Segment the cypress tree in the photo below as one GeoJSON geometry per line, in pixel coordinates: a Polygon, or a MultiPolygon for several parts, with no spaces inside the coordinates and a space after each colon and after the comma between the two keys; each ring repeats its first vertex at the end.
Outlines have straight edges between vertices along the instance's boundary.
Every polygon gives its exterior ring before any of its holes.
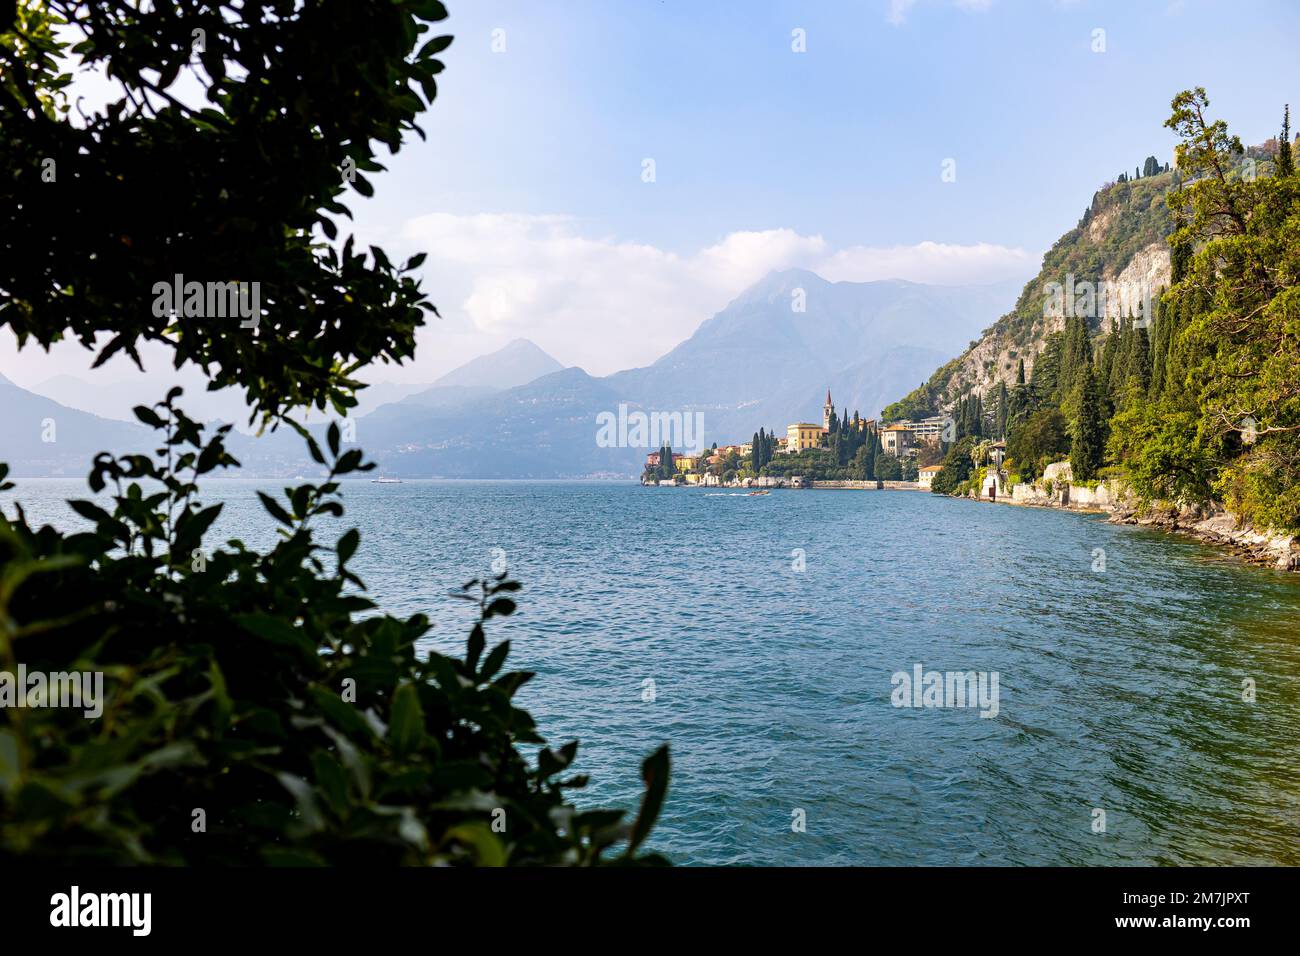
{"type": "Polygon", "coordinates": [[[1119,326],[1118,322],[1112,321],[1110,330],[1102,346],[1097,368],[1097,376],[1100,382],[1107,384],[1107,392],[1114,373],[1114,368],[1118,356],[1120,341],[1119,326]]]}
{"type": "Polygon", "coordinates": [[[1134,328],[1131,333],[1132,343],[1130,360],[1128,366],[1128,379],[1136,380],[1143,393],[1149,388],[1152,375],[1152,365],[1150,344],[1146,328],[1134,328]]]}
{"type": "Polygon", "coordinates": [[[1060,381],[1062,344],[1064,336],[1062,332],[1054,332],[1048,336],[1044,347],[1034,365],[1030,384],[1034,387],[1037,396],[1050,402],[1055,399],[1060,381]]]}
{"type": "Polygon", "coordinates": [[[1284,115],[1277,157],[1277,176],[1286,177],[1293,175],[1295,171],[1290,135],[1289,114],[1289,103],[1284,108],[1284,115]]]}
{"type": "Polygon", "coordinates": [[[995,426],[996,436],[999,440],[1005,440],[1009,421],[1009,410],[1008,406],[1009,396],[1005,382],[1000,380],[998,386],[996,422],[995,426]]]}
{"type": "Polygon", "coordinates": [[[1071,394],[1080,371],[1085,363],[1091,361],[1091,348],[1086,318],[1075,315],[1067,319],[1061,359],[1057,395],[1058,401],[1071,394]]]}
{"type": "Polygon", "coordinates": [[[1157,298],[1154,304],[1154,314],[1151,327],[1153,335],[1152,348],[1152,373],[1150,387],[1150,392],[1153,397],[1159,395],[1163,387],[1168,345],[1168,320],[1162,299],[1157,298]]]}
{"type": "Polygon", "coordinates": [[[1104,451],[1103,421],[1098,384],[1090,363],[1081,370],[1075,390],[1074,401],[1077,411],[1071,430],[1072,443],[1070,457],[1073,480],[1086,481],[1094,479],[1102,464],[1104,451]]]}

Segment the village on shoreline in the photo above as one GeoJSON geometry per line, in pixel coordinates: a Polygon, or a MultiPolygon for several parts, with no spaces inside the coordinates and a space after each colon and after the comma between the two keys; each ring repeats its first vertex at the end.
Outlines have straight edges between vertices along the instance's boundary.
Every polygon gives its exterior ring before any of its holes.
{"type": "MultiPolygon", "coordinates": [[[[937,416],[917,421],[901,420],[885,423],[863,418],[860,414],[837,413],[828,388],[821,425],[801,421],[789,424],[784,437],[758,430],[749,442],[717,446],[696,454],[675,452],[667,445],[647,455],[641,479],[642,485],[770,489],[777,488],[814,488],[927,490],[942,467],[945,434],[951,440],[952,418],[937,416]]],[[[1005,452],[1005,443],[1000,443],[999,455],[1005,452]]]]}
{"type": "MultiPolygon", "coordinates": [[[[789,424],[786,436],[779,439],[760,430],[751,442],[713,447],[697,455],[674,453],[668,446],[647,455],[641,483],[646,486],[744,489],[885,490],[936,492],[935,480],[945,469],[943,462],[959,428],[951,415],[886,423],[836,413],[828,389],[822,425],[803,422],[789,424]],[[874,477],[830,477],[848,457],[874,477]]],[[[971,446],[970,471],[957,486],[937,493],[976,501],[1108,515],[1110,523],[1136,525],[1190,536],[1206,544],[1229,551],[1249,563],[1286,571],[1300,571],[1300,539],[1253,528],[1222,508],[1139,501],[1125,482],[1117,477],[1081,482],[1075,480],[1069,460],[1050,462],[1036,480],[1024,480],[1008,468],[1006,440],[985,440],[971,446]]]]}

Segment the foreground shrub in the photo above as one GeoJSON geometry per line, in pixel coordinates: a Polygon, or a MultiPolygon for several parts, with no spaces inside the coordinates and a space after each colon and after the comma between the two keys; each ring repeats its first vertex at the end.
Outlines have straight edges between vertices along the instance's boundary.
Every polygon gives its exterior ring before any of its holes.
{"type": "Polygon", "coordinates": [[[176,389],[165,402],[136,414],[165,434],[156,456],[98,457],[89,479],[93,491],[111,488],[112,509],[89,500],[70,503],[94,528],[67,536],[49,527],[31,528],[18,505],[14,520],[0,519],[0,673],[103,673],[103,698],[55,708],[38,692],[0,710],[0,861],[193,864],[587,864],[600,862],[620,842],[619,862],[663,862],[639,851],[663,802],[669,768],[666,747],[643,765],[647,789],[639,816],[629,826],[618,811],[579,811],[566,797],[587,779],[568,774],[578,744],[550,749],[512,697],[533,675],[504,671],[508,641],[487,650],[486,624],[513,611],[518,583],[499,577],[465,584],[460,593],[480,609],[463,659],[415,652],[428,620],[377,615],[348,564],[360,541],[354,528],[329,545],[318,540],[321,520],[340,515],[339,477],[372,468],[357,449],[339,453],[339,431],[331,426],[325,450],[303,431],[312,457],[330,470],[324,482],[287,489],[283,501],[261,494],[266,509],[281,527],[279,543],[263,555],[234,539],[207,549],[203,537],[222,509],[198,501],[197,477],[235,463],[222,443],[227,425],[205,442],[202,428],[175,407],[176,389]],[[518,748],[540,746],[533,763],[518,748]]]}

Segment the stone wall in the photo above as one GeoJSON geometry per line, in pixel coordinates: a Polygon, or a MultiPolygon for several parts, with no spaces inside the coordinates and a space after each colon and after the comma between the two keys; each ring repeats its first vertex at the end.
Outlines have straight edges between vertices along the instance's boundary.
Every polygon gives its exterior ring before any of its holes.
{"type": "Polygon", "coordinates": [[[815,489],[875,490],[880,489],[882,484],[889,484],[874,480],[812,480],[811,487],[815,489]]]}

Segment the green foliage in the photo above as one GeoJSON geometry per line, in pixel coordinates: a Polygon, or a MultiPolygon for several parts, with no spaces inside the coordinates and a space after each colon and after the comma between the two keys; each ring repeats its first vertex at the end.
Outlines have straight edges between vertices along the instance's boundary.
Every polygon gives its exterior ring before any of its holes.
{"type": "Polygon", "coordinates": [[[1140,496],[1204,500],[1217,496],[1245,519],[1281,529],[1300,529],[1300,267],[1300,179],[1280,155],[1271,176],[1245,175],[1244,149],[1222,120],[1207,119],[1208,97],[1200,88],[1177,95],[1167,126],[1179,134],[1178,165],[1189,181],[1168,198],[1178,228],[1171,242],[1180,252],[1175,284],[1166,295],[1158,324],[1150,395],[1135,394],[1113,421],[1112,457],[1127,468],[1140,496]]]}
{"type": "Polygon", "coordinates": [[[89,480],[93,492],[111,488],[111,508],[89,499],[72,505],[94,528],[71,536],[0,517],[0,669],[13,672],[19,660],[32,672],[103,672],[105,703],[99,720],[71,708],[0,708],[0,861],[177,864],[597,864],[620,841],[626,846],[615,862],[663,862],[637,852],[662,803],[668,768],[666,750],[646,761],[647,791],[640,817],[629,827],[618,812],[577,810],[566,797],[586,779],[568,774],[578,743],[548,749],[529,715],[511,700],[533,674],[504,671],[509,643],[487,649],[487,622],[513,613],[519,584],[501,577],[467,583],[456,593],[479,611],[463,660],[415,650],[430,624],[423,614],[404,619],[378,614],[348,564],[360,541],[355,529],[324,542],[319,522],[340,516],[339,478],[374,467],[356,449],[339,453],[337,425],[324,450],[308,437],[310,453],[329,470],[324,482],[285,489],[284,499],[263,496],[266,511],[282,526],[279,544],[263,555],[234,540],[207,546],[203,536],[222,506],[203,507],[197,494],[200,475],[236,464],[224,448],[225,425],[210,439],[173,404],[179,388],[153,409],[137,409],[138,417],[166,433],[156,456],[98,457],[89,480]],[[206,832],[193,832],[196,808],[205,814],[206,832]],[[520,745],[539,746],[535,765],[519,750],[520,745]]]}
{"type": "Polygon", "coordinates": [[[1013,427],[1007,441],[1007,455],[1016,462],[1022,474],[1029,480],[1042,474],[1046,464],[1058,459],[1069,451],[1068,425],[1059,409],[1049,407],[1037,411],[1025,421],[1013,427]]]}
{"type": "Polygon", "coordinates": [[[956,441],[945,457],[941,470],[935,476],[931,484],[931,492],[938,494],[958,494],[974,472],[975,466],[971,455],[978,441],[974,436],[967,436],[956,441]]]}
{"type": "Polygon", "coordinates": [[[442,4],[432,0],[363,4],[309,0],[300,4],[273,3],[235,18],[220,4],[190,0],[162,4],[118,1],[20,4],[21,15],[0,40],[0,290],[0,326],[45,347],[69,333],[99,353],[98,363],[121,351],[135,358],[141,341],[161,343],[174,351],[177,366],[189,360],[207,371],[215,387],[237,385],[268,419],[290,406],[354,406],[352,372],[370,361],[400,361],[413,355],[416,330],[433,309],[411,273],[424,257],[394,265],[378,247],[358,251],[351,237],[338,244],[339,220],[351,217],[344,193],[372,194],[368,173],[382,171],[376,148],[398,151],[404,133],[420,134],[415,118],[435,96],[448,36],[428,37],[429,24],[446,18],[442,4]],[[259,283],[261,312],[256,329],[241,329],[226,316],[155,315],[155,283],[171,283],[177,274],[189,281],[259,283]],[[84,122],[62,93],[77,60],[101,66],[124,88],[119,98],[84,122]],[[169,90],[183,74],[202,86],[206,105],[185,105],[169,90]],[[195,54],[193,30],[204,30],[204,51],[195,54]]]}
{"type": "Polygon", "coordinates": [[[1097,381],[1091,365],[1087,363],[1078,374],[1073,404],[1076,410],[1070,431],[1071,437],[1070,459],[1072,476],[1076,481],[1091,481],[1102,466],[1105,452],[1105,439],[1102,403],[1097,381]]]}
{"type": "Polygon", "coordinates": [[[751,441],[750,467],[754,473],[758,474],[773,458],[776,448],[774,433],[765,433],[761,427],[754,435],[751,441]]]}
{"type": "Polygon", "coordinates": [[[0,318],[22,344],[50,345],[70,334],[99,350],[98,362],[156,341],[207,372],[211,387],[239,385],[266,426],[296,428],[327,478],[259,497],[280,528],[280,542],[263,554],[236,540],[206,541],[221,506],[201,503],[200,477],[237,464],[224,447],[229,425],[209,437],[175,405],[179,389],[136,417],[163,434],[155,455],[96,456],[88,482],[96,498],[69,503],[92,528],[72,534],[30,525],[21,506],[0,518],[0,671],[103,674],[104,709],[0,707],[0,863],[431,865],[657,863],[641,849],[663,804],[670,764],[664,748],[645,761],[642,812],[628,824],[616,810],[581,810],[567,799],[586,779],[570,774],[578,743],[551,749],[513,697],[532,675],[504,670],[509,645],[487,646],[488,623],[513,612],[519,584],[501,577],[467,582],[458,593],[478,611],[463,659],[416,651],[429,620],[380,614],[349,565],[362,542],[356,528],[324,541],[321,524],[341,517],[340,478],[372,468],[359,449],[341,451],[338,425],[328,428],[324,447],[287,416],[296,407],[350,409],[359,367],[409,357],[429,303],[412,275],[423,254],[397,267],[378,246],[360,253],[337,233],[348,189],[369,197],[379,144],[395,153],[435,91],[449,37],[424,35],[448,14],[438,0],[351,4],[321,0],[232,8],[193,0],[146,2],[11,4],[0,29],[0,318]],[[154,315],[154,286],[177,275],[193,282],[258,282],[261,306],[254,329],[227,315],[154,315]],[[74,120],[63,93],[78,60],[104,69],[124,90],[102,113],[74,120]],[[183,71],[193,73],[209,104],[196,110],[169,92],[183,71]]]}
{"type": "Polygon", "coordinates": [[[902,399],[886,407],[882,413],[882,419],[887,422],[901,420],[919,420],[935,416],[942,404],[943,396],[943,388],[952,372],[956,370],[960,360],[953,360],[935,373],[928,382],[923,384],[902,399]]]}
{"type": "Polygon", "coordinates": [[[882,454],[876,458],[873,477],[880,480],[903,480],[903,467],[898,458],[889,454],[882,454]]]}
{"type": "MultiPolygon", "coordinates": [[[[1077,228],[1062,238],[1045,257],[1041,276],[1027,287],[1015,310],[990,330],[1001,343],[1018,347],[1042,340],[1030,383],[1010,390],[1007,403],[1008,457],[1027,479],[1041,473],[1042,466],[1068,452],[1077,481],[1123,472],[1140,498],[1204,502],[1215,498],[1249,521],[1281,530],[1300,530],[1300,180],[1295,171],[1287,107],[1278,141],[1247,150],[1221,120],[1209,120],[1206,92],[1198,88],[1175,96],[1167,126],[1180,136],[1175,174],[1149,157],[1143,168],[1100,191],[1077,228]],[[1082,319],[1070,317],[1061,331],[1044,332],[1041,288],[1048,281],[1093,281],[1119,273],[1136,251],[1165,237],[1170,245],[1172,286],[1159,300],[1151,324],[1124,317],[1107,330],[1094,363],[1091,330],[1082,319]]],[[[960,360],[948,364],[900,405],[944,402],[966,418],[970,399],[948,394],[957,388],[960,360]]]]}
{"type": "Polygon", "coordinates": [[[1290,131],[1289,104],[1285,107],[1281,131],[1278,140],[1277,164],[1276,173],[1279,178],[1285,178],[1294,175],[1295,169],[1292,144],[1290,131]]]}

